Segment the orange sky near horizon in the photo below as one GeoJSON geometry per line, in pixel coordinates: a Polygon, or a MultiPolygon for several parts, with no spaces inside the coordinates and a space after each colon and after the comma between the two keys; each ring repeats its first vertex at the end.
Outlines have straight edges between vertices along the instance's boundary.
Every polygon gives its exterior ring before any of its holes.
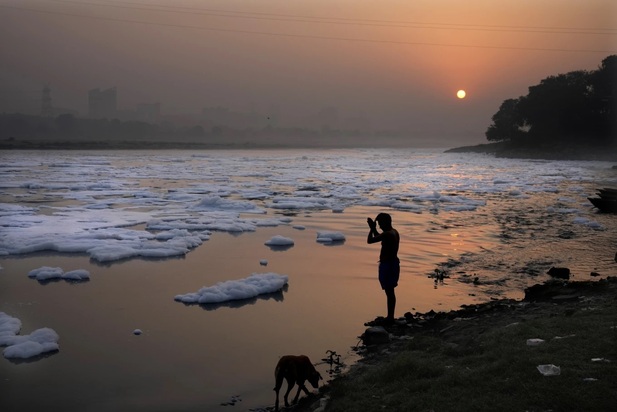
{"type": "Polygon", "coordinates": [[[276,108],[290,120],[328,106],[337,107],[342,116],[367,116],[376,130],[388,128],[427,134],[441,134],[482,142],[491,117],[504,99],[525,95],[528,87],[548,76],[575,70],[594,70],[609,54],[617,54],[617,6],[613,0],[500,0],[385,1],[309,0],[213,1],[197,0],[0,0],[0,96],[0,111],[18,110],[24,95],[40,89],[45,82],[51,85],[55,105],[87,112],[87,91],[93,88],[117,87],[120,108],[130,108],[141,102],[161,102],[163,113],[199,112],[203,107],[222,106],[235,110],[256,109],[260,114],[276,108]],[[468,91],[465,100],[455,98],[459,88],[468,91]]]}

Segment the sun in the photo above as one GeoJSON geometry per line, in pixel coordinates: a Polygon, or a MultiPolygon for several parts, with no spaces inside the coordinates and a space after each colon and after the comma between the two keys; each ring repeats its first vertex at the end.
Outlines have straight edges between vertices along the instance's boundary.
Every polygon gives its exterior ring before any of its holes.
{"type": "Polygon", "coordinates": [[[464,99],[466,97],[466,93],[464,89],[463,91],[462,89],[457,91],[456,96],[460,99],[464,99]]]}

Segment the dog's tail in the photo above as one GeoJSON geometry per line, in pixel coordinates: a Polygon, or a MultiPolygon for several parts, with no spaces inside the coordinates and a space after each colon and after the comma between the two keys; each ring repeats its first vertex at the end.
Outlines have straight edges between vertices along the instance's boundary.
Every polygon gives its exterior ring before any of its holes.
{"type": "Polygon", "coordinates": [[[278,392],[281,388],[286,370],[282,367],[278,365],[275,369],[275,387],[272,389],[276,392],[278,392]]]}

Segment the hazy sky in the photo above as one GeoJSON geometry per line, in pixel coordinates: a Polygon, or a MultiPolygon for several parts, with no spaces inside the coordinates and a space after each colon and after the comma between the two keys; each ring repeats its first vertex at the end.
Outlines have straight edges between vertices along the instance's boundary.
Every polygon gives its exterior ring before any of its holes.
{"type": "Polygon", "coordinates": [[[366,115],[375,129],[409,130],[415,137],[458,137],[461,142],[484,142],[484,131],[503,100],[527,94],[527,88],[548,76],[579,69],[594,70],[609,54],[617,54],[617,2],[613,0],[257,0],[0,0],[0,111],[14,111],[38,104],[43,84],[50,83],[54,106],[70,108],[86,114],[88,89],[117,87],[119,109],[133,109],[137,103],[160,102],[163,114],[198,113],[203,107],[222,106],[241,111],[255,110],[266,115],[277,111],[287,118],[314,113],[327,106],[338,107],[341,117],[366,115]],[[466,99],[456,99],[457,89],[467,90],[466,99]]]}

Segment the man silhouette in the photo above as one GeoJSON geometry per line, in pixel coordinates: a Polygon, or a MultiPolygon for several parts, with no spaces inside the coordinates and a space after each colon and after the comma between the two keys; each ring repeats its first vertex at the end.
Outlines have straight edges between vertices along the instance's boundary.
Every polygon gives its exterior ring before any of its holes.
{"type": "Polygon", "coordinates": [[[400,239],[398,231],[392,227],[392,219],[390,215],[386,213],[379,213],[375,219],[367,218],[367,222],[370,229],[367,239],[367,243],[370,244],[381,242],[381,249],[379,261],[379,282],[387,297],[387,312],[386,323],[390,324],[394,322],[394,314],[396,303],[395,288],[398,284],[400,272],[400,262],[397,255],[399,247],[400,239]],[[377,225],[378,223],[382,233],[377,232],[377,225]]]}

